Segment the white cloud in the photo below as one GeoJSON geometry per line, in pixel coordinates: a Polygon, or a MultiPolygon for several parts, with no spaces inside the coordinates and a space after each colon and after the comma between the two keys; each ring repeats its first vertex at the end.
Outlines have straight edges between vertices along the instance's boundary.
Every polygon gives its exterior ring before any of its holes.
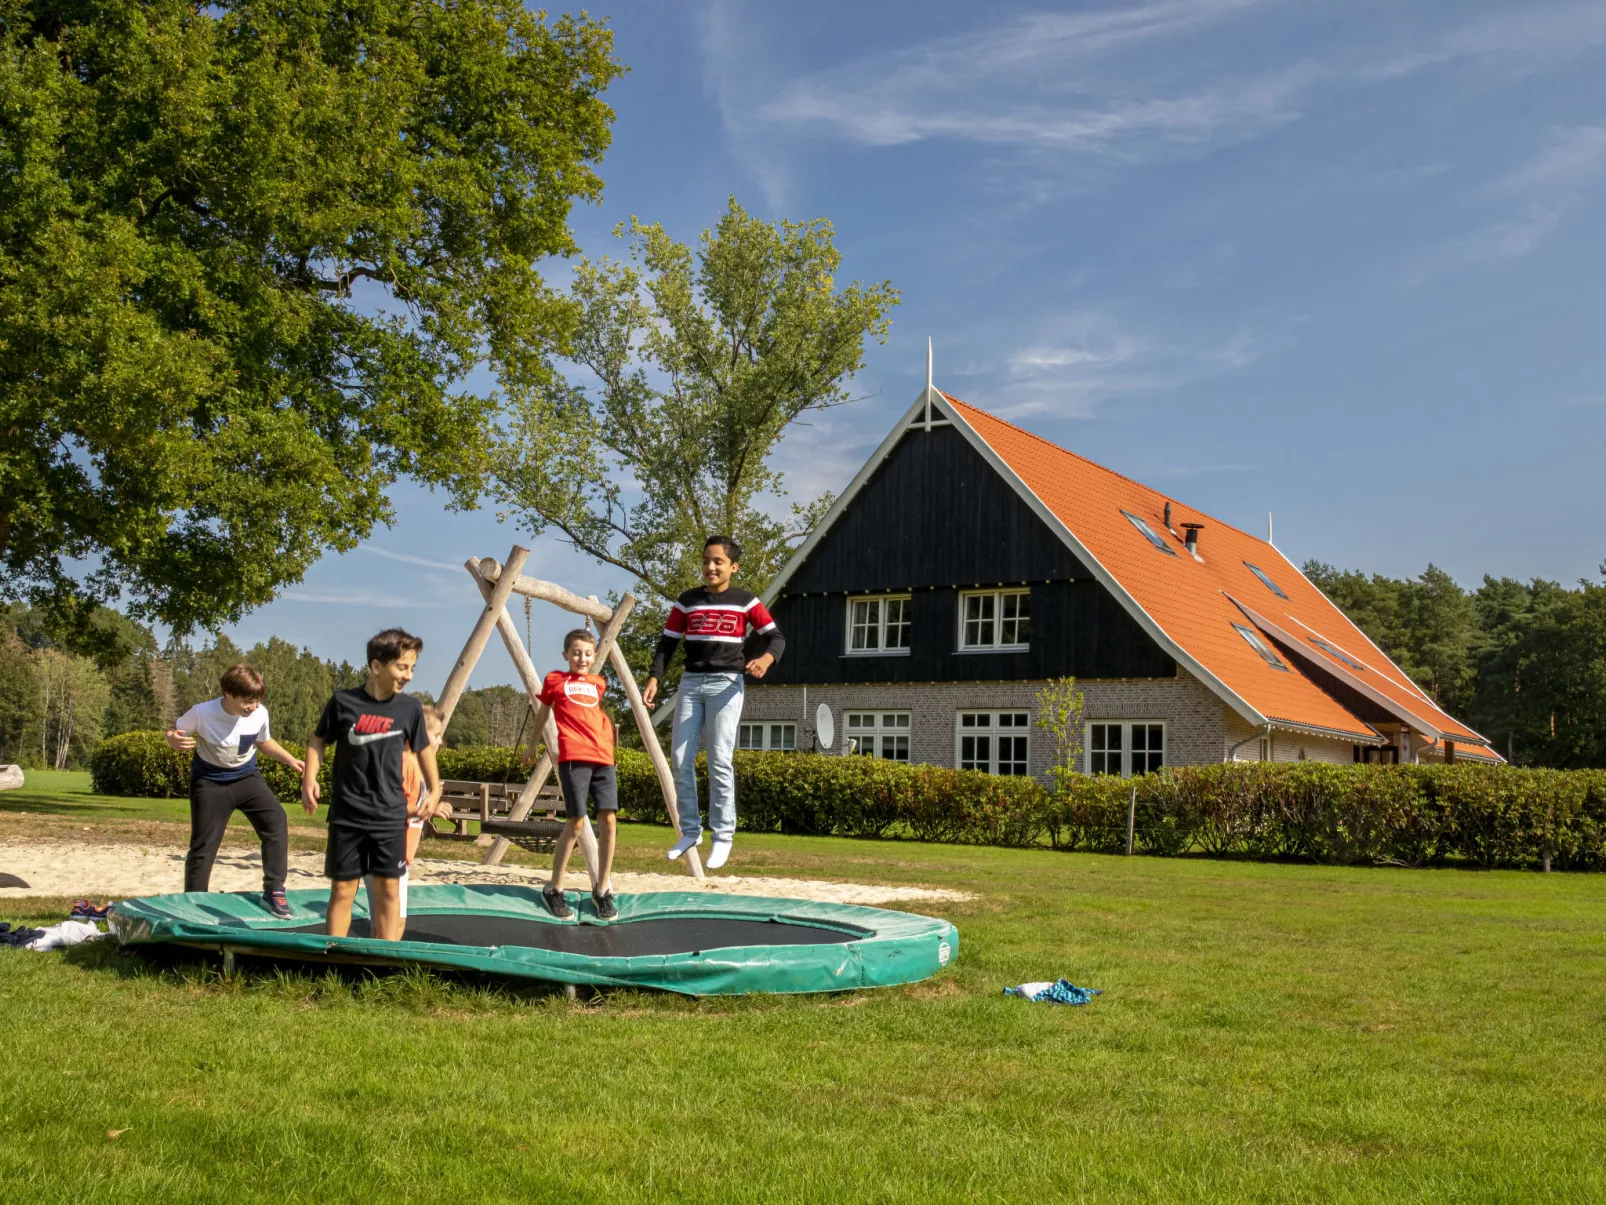
{"type": "Polygon", "coordinates": [[[1053,331],[1047,338],[1022,346],[1008,356],[1006,373],[1014,403],[996,410],[1005,417],[1022,418],[1041,413],[1065,417],[1087,417],[1101,404],[1125,397],[1168,391],[1204,378],[1241,370],[1288,341],[1287,335],[1275,336],[1257,330],[1241,330],[1214,339],[1180,340],[1132,331],[1106,312],[1090,310],[1065,315],[1055,320],[1053,331]]]}
{"type": "Polygon", "coordinates": [[[463,565],[429,559],[411,554],[400,553],[369,544],[361,544],[359,550],[394,561],[428,568],[457,571],[463,569],[463,565]]]}
{"type": "Polygon", "coordinates": [[[401,589],[390,593],[358,590],[297,590],[285,591],[279,598],[289,601],[339,606],[368,607],[388,609],[438,609],[460,605],[454,602],[422,602],[401,589]]]}
{"type": "Polygon", "coordinates": [[[1547,145],[1525,164],[1481,190],[1479,199],[1486,208],[1500,207],[1507,211],[1469,235],[1460,237],[1430,252],[1408,268],[1404,282],[1415,285],[1442,271],[1488,261],[1513,259],[1526,255],[1560,226],[1565,216],[1583,204],[1606,176],[1606,124],[1561,129],[1554,131],[1547,145]]]}
{"type": "Polygon", "coordinates": [[[1054,196],[1074,174],[1194,155],[1266,135],[1300,120],[1324,90],[1370,88],[1435,69],[1466,63],[1480,81],[1504,73],[1526,73],[1606,43],[1606,5],[1596,1],[1536,6],[1480,17],[1454,27],[1398,32],[1392,19],[1371,30],[1358,13],[1349,38],[1337,41],[1328,30],[1310,31],[1315,54],[1291,54],[1277,49],[1301,10],[1274,0],[1168,0],[1080,13],[1039,13],[988,23],[965,35],[933,38],[801,74],[788,72],[780,39],[766,32],[761,9],[740,9],[735,0],[715,0],[702,21],[705,79],[718,98],[731,148],[774,206],[790,193],[797,136],[878,149],[939,140],[991,148],[1018,161],[1004,172],[1011,201],[1054,196]]]}
{"type": "Polygon", "coordinates": [[[945,38],[802,77],[783,87],[770,102],[736,112],[738,124],[778,126],[880,148],[934,138],[1093,153],[1125,154],[1143,140],[1196,145],[1227,133],[1257,130],[1292,118],[1284,103],[1301,70],[1237,82],[1221,81],[1165,97],[1096,78],[1106,59],[1236,16],[1264,0],[1193,0],[1079,14],[1037,14],[963,37],[945,38]]]}

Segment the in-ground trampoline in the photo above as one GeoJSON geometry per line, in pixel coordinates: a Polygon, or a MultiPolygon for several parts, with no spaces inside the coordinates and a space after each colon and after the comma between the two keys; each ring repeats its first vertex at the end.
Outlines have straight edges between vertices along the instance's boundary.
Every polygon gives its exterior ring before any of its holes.
{"type": "Polygon", "coordinates": [[[513,886],[426,885],[410,888],[406,940],[395,942],[369,938],[363,891],[358,893],[350,937],[332,938],[323,933],[327,895],[320,891],[290,891],[292,918],[276,919],[251,894],[183,893],[129,900],[114,904],[108,924],[122,946],[172,945],[300,961],[400,966],[412,964],[531,978],[566,984],[652,988],[692,995],[823,992],[896,985],[930,978],[958,953],[958,930],[938,918],[854,905],[697,892],[663,892],[616,896],[619,917],[606,923],[596,918],[588,895],[569,893],[576,915],[559,921],[547,911],[537,889],[513,886]]]}

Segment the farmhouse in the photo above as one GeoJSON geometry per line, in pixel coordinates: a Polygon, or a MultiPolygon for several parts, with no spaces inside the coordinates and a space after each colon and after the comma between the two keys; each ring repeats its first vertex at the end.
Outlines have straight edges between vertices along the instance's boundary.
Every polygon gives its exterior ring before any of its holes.
{"type": "Polygon", "coordinates": [[[1012,774],[1046,774],[1050,754],[1045,734],[1033,727],[1036,694],[1046,680],[1073,674],[1086,696],[1083,770],[1123,775],[1223,760],[1424,762],[1465,758],[1499,760],[1486,740],[1438,708],[1274,546],[928,386],[778,576],[764,598],[787,636],[788,653],[762,682],[749,682],[739,743],[746,749],[814,748],[813,715],[820,702],[834,709],[840,735],[864,755],[1012,774]]]}

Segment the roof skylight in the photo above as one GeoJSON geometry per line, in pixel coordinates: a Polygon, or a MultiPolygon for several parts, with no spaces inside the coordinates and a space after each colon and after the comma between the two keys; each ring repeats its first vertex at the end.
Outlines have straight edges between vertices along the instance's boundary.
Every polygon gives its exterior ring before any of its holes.
{"type": "Polygon", "coordinates": [[[1312,636],[1307,638],[1312,644],[1336,659],[1358,670],[1364,671],[1367,667],[1329,642],[1321,638],[1312,636]]]}
{"type": "Polygon", "coordinates": [[[1123,509],[1121,512],[1144,536],[1153,546],[1168,555],[1175,556],[1175,551],[1144,519],[1123,509]]]}
{"type": "Polygon", "coordinates": [[[1284,672],[1288,672],[1288,668],[1277,655],[1261,638],[1253,629],[1242,625],[1232,624],[1234,628],[1252,648],[1256,650],[1267,663],[1271,667],[1284,672]]]}
{"type": "Polygon", "coordinates": [[[1284,599],[1288,598],[1284,591],[1259,567],[1244,560],[1244,565],[1275,595],[1284,599]]]}

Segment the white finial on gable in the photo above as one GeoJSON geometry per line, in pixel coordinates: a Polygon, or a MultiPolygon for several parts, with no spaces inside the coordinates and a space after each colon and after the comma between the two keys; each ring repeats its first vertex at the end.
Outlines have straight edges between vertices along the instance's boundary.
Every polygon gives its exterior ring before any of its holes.
{"type": "Polygon", "coordinates": [[[1267,544],[1274,544],[1273,531],[1272,512],[1268,511],[1267,544]]]}
{"type": "Polygon", "coordinates": [[[932,339],[928,336],[926,363],[925,405],[924,418],[925,429],[929,432],[931,428],[931,403],[933,388],[933,358],[932,339]]]}

